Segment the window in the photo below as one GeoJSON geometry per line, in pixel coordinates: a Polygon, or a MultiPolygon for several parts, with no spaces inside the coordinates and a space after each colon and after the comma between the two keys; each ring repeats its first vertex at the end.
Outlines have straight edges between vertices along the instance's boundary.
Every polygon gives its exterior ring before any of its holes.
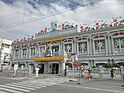
{"type": "Polygon", "coordinates": [[[35,56],[35,48],[31,48],[31,56],[35,56]]]}
{"type": "Polygon", "coordinates": [[[9,48],[10,45],[6,44],[2,44],[2,47],[9,48]]]}
{"type": "Polygon", "coordinates": [[[15,50],[15,57],[18,58],[19,56],[19,50],[15,50]]]}
{"type": "Polygon", "coordinates": [[[55,56],[59,56],[59,46],[52,46],[52,55],[55,56]]]}
{"type": "Polygon", "coordinates": [[[68,52],[72,52],[72,44],[65,44],[65,51],[68,52]]]}
{"type": "Polygon", "coordinates": [[[25,49],[23,49],[23,57],[26,57],[27,50],[25,49]]]}
{"type": "Polygon", "coordinates": [[[88,53],[87,48],[87,42],[79,42],[78,45],[78,49],[80,54],[87,54],[88,53]]]}
{"type": "Polygon", "coordinates": [[[115,38],[114,40],[113,38],[114,46],[114,51],[118,52],[122,52],[123,49],[124,51],[124,38],[115,38]]]}
{"type": "Polygon", "coordinates": [[[96,40],[95,42],[94,40],[95,46],[95,53],[98,54],[105,53],[105,40],[96,40]]]}

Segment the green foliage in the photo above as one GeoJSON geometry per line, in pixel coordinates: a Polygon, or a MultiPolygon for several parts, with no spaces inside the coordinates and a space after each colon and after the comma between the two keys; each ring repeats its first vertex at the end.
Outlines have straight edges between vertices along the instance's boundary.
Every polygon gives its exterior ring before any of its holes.
{"type": "Polygon", "coordinates": [[[105,66],[105,68],[110,68],[114,67],[118,67],[120,66],[116,63],[106,63],[105,66]]]}
{"type": "Polygon", "coordinates": [[[92,66],[92,68],[96,68],[96,66],[92,66]]]}

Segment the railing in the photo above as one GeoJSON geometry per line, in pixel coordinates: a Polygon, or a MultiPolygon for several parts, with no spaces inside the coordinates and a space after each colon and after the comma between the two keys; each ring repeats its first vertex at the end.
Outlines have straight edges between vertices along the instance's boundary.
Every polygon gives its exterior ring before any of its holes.
{"type": "MultiPolygon", "coordinates": [[[[111,68],[92,68],[90,69],[91,71],[92,78],[97,79],[112,79],[111,74],[111,68]]],[[[124,67],[123,69],[121,68],[113,68],[114,70],[114,78],[113,79],[117,80],[121,80],[124,78],[122,78],[124,71],[124,67]]],[[[81,73],[80,69],[76,68],[72,69],[74,68],[69,68],[67,71],[67,76],[77,78],[75,77],[79,77],[79,72],[81,75],[81,73]]],[[[82,67],[82,69],[84,72],[84,78],[88,78],[88,69],[83,69],[82,67]]]]}

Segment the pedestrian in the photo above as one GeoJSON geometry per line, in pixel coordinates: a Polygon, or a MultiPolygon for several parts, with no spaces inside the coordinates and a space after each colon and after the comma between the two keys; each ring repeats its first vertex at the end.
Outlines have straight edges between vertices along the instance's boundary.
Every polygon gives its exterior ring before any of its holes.
{"type": "Polygon", "coordinates": [[[39,71],[40,70],[37,66],[35,69],[36,73],[36,77],[38,77],[39,71]]]}
{"type": "Polygon", "coordinates": [[[68,75],[67,74],[67,70],[65,68],[64,72],[64,76],[68,75]]]}
{"type": "Polygon", "coordinates": [[[91,70],[89,67],[88,72],[88,79],[91,80],[92,79],[91,70]]]}
{"type": "Polygon", "coordinates": [[[17,75],[18,65],[17,62],[14,66],[14,76],[12,77],[16,77],[17,75]]]}
{"type": "Polygon", "coordinates": [[[85,71],[81,70],[82,78],[83,80],[84,76],[84,72],[85,71]]]}
{"type": "Polygon", "coordinates": [[[114,77],[114,69],[111,69],[111,79],[115,78],[114,77]]]}

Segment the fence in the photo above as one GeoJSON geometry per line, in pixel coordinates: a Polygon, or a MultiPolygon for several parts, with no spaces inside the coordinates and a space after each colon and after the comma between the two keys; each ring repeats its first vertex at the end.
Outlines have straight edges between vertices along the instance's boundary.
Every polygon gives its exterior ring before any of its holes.
{"type": "MultiPolygon", "coordinates": [[[[111,69],[109,68],[110,69],[106,68],[92,68],[90,69],[91,71],[92,78],[97,79],[111,79],[111,69]]],[[[67,76],[71,77],[75,77],[73,78],[78,77],[79,77],[79,73],[81,73],[81,71],[79,69],[75,68],[73,69],[68,69],[67,72],[67,76]]],[[[120,68],[114,68],[114,78],[112,79],[117,80],[122,80],[122,69],[120,68]]],[[[88,76],[88,69],[82,69],[84,72],[84,78],[87,78],[88,76]]]]}

